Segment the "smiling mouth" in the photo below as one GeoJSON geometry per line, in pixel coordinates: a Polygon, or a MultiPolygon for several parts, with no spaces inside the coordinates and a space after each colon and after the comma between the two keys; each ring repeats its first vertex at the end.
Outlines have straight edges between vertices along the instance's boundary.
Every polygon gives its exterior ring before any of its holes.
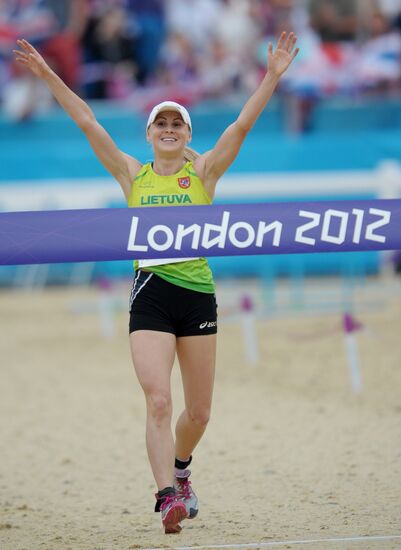
{"type": "Polygon", "coordinates": [[[162,138],[161,141],[166,142],[175,142],[178,141],[174,138],[162,138]]]}

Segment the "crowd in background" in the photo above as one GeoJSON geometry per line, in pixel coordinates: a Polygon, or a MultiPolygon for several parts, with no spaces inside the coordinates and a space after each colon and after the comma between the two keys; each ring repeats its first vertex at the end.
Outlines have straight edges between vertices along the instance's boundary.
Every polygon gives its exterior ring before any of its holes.
{"type": "Polygon", "coordinates": [[[51,100],[44,86],[14,62],[12,53],[17,38],[24,37],[37,48],[66,83],[84,98],[126,100],[142,110],[167,97],[189,104],[205,99],[228,99],[247,95],[261,79],[266,68],[267,43],[276,38],[282,30],[293,30],[299,37],[300,55],[281,85],[281,92],[302,97],[322,97],[334,94],[399,93],[401,89],[401,0],[0,0],[0,99],[4,112],[16,118],[25,118],[35,109],[47,108],[51,100]]]}

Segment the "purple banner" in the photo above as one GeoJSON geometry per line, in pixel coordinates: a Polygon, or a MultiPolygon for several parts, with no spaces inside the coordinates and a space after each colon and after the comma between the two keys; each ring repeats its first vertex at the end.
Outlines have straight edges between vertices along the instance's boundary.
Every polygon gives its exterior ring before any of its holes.
{"type": "Polygon", "coordinates": [[[343,200],[337,201],[170,207],[77,210],[0,213],[0,265],[120,260],[129,259],[147,259],[212,256],[387,250],[401,249],[401,200],[343,200]]]}

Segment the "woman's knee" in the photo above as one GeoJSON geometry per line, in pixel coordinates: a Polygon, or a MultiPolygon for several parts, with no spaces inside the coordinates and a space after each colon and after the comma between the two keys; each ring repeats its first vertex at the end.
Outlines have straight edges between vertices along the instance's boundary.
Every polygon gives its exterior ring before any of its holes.
{"type": "Polygon", "coordinates": [[[147,392],[146,397],[148,412],[150,416],[159,421],[166,419],[171,419],[172,411],[172,403],[171,396],[169,393],[161,391],[152,391],[148,393],[147,392]]]}
{"type": "Polygon", "coordinates": [[[210,419],[210,407],[194,407],[187,409],[187,413],[191,421],[200,426],[205,427],[208,423],[210,419]]]}

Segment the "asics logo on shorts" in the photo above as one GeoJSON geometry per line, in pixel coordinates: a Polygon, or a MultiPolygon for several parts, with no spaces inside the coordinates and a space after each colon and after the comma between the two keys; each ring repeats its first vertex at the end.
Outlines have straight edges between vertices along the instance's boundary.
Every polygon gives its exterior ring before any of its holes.
{"type": "Polygon", "coordinates": [[[216,327],[217,325],[217,321],[211,322],[206,321],[206,322],[201,323],[199,326],[200,329],[216,327]]]}

